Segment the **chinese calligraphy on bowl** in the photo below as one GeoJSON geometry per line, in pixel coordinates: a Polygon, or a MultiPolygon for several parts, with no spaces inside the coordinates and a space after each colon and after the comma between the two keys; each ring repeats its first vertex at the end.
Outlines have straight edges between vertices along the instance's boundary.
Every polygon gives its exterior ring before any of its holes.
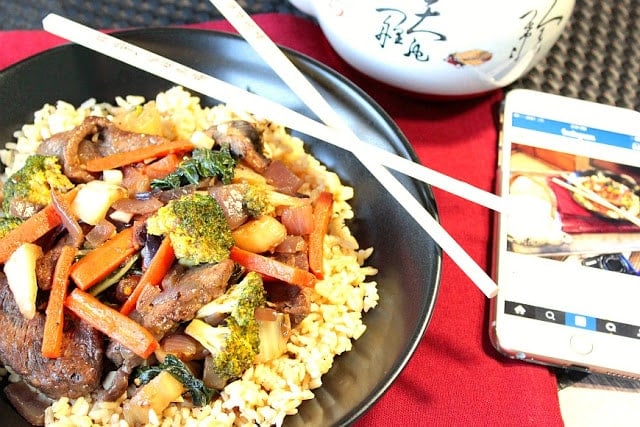
{"type": "Polygon", "coordinates": [[[504,0],[486,0],[482,2],[465,0],[370,0],[366,2],[355,0],[289,0],[298,8],[315,16],[328,40],[339,55],[354,67],[373,78],[410,92],[446,96],[461,96],[477,94],[508,85],[525,73],[546,55],[567,24],[574,6],[574,0],[523,0],[516,2],[504,0]]]}

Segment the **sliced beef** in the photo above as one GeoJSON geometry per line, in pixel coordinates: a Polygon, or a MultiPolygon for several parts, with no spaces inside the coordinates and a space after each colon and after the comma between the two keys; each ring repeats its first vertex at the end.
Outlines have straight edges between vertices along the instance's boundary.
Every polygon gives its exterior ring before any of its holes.
{"type": "Polygon", "coordinates": [[[52,283],[53,275],[56,264],[63,247],[66,245],[72,245],[72,238],[69,234],[65,234],[57,240],[53,239],[58,236],[52,236],[51,240],[47,242],[42,242],[41,247],[44,247],[44,253],[42,257],[38,258],[36,265],[36,275],[38,287],[43,290],[50,290],[52,283]]]}
{"type": "Polygon", "coordinates": [[[255,171],[260,173],[264,172],[269,164],[269,160],[264,157],[262,153],[262,138],[261,134],[252,123],[242,120],[232,120],[209,128],[206,133],[212,137],[217,144],[229,146],[231,152],[242,160],[255,171]]]}
{"type": "Polygon", "coordinates": [[[276,310],[290,315],[292,327],[296,326],[309,314],[310,308],[310,300],[306,293],[308,289],[278,281],[272,282],[268,281],[264,283],[267,294],[267,300],[271,302],[276,310]]]}
{"type": "Polygon", "coordinates": [[[293,266],[302,270],[309,271],[308,254],[304,250],[299,252],[291,253],[278,253],[274,254],[273,258],[282,263],[293,266]]]}
{"type": "Polygon", "coordinates": [[[94,398],[99,401],[105,401],[112,402],[117,400],[124,394],[128,387],[129,383],[129,378],[131,373],[122,368],[110,373],[108,383],[105,387],[101,387],[96,390],[93,395],[94,398]]]}
{"type": "Polygon", "coordinates": [[[125,366],[131,369],[143,362],[142,358],[138,356],[129,349],[116,341],[110,341],[107,347],[106,352],[106,356],[113,362],[115,366],[120,367],[125,366]]]}
{"type": "Polygon", "coordinates": [[[221,295],[225,292],[229,280],[234,269],[234,262],[228,259],[216,264],[206,264],[189,268],[177,274],[168,274],[173,279],[164,281],[162,290],[156,287],[148,287],[149,291],[140,296],[136,309],[140,318],[140,323],[159,339],[177,327],[179,323],[192,320],[200,307],[221,295]]]}
{"type": "Polygon", "coordinates": [[[94,116],[86,117],[81,124],[73,129],[56,134],[41,143],[37,150],[38,154],[57,156],[62,163],[64,172],[73,182],[87,182],[92,180],[96,177],[88,172],[84,166],[89,159],[137,149],[146,146],[169,141],[161,136],[143,134],[121,130],[116,125],[106,118],[94,116]]]}
{"type": "Polygon", "coordinates": [[[110,341],[107,347],[106,354],[107,358],[111,360],[117,369],[109,373],[105,382],[104,387],[100,387],[95,390],[94,396],[97,400],[104,401],[114,401],[121,397],[128,387],[130,375],[137,366],[141,365],[144,360],[126,347],[116,341],[110,341]]]}
{"type": "Polygon", "coordinates": [[[108,120],[103,118],[95,117],[89,117],[83,121],[80,125],[70,130],[56,134],[41,143],[37,150],[37,154],[56,156],[62,164],[64,173],[71,180],[75,182],[88,182],[96,178],[85,169],[83,165],[88,159],[97,157],[99,154],[96,147],[91,141],[91,136],[97,132],[100,126],[105,125],[108,120]]]}
{"type": "Polygon", "coordinates": [[[27,219],[44,208],[46,206],[41,204],[30,201],[25,198],[18,197],[14,197],[9,203],[9,215],[18,218],[23,219],[27,219]]]}
{"type": "Polygon", "coordinates": [[[45,424],[45,409],[52,404],[52,400],[36,390],[32,388],[24,382],[9,383],[4,389],[5,395],[17,412],[31,424],[37,426],[41,426],[45,424]]]}
{"type": "Polygon", "coordinates": [[[61,356],[55,360],[42,357],[41,350],[45,319],[43,314],[38,312],[32,320],[25,320],[20,313],[8,285],[5,274],[0,274],[0,331],[0,358],[4,364],[8,365],[28,383],[50,397],[55,399],[65,396],[75,398],[89,393],[99,385],[102,370],[103,338],[99,332],[71,316],[66,316],[61,356]]]}
{"type": "Polygon", "coordinates": [[[211,196],[216,199],[216,200],[222,209],[224,214],[231,229],[234,230],[247,221],[248,217],[243,201],[246,190],[246,185],[242,184],[229,184],[227,185],[219,185],[210,187],[208,191],[211,196]]]}
{"type": "Polygon", "coordinates": [[[104,127],[101,133],[101,137],[97,142],[98,150],[101,156],[106,156],[118,153],[134,150],[148,146],[169,142],[169,140],[161,136],[145,134],[122,130],[108,120],[108,125],[104,127]]]}
{"type": "Polygon", "coordinates": [[[36,261],[36,277],[39,288],[43,290],[50,290],[52,283],[54,269],[63,247],[57,247],[57,246],[44,253],[45,254],[36,261]]]}

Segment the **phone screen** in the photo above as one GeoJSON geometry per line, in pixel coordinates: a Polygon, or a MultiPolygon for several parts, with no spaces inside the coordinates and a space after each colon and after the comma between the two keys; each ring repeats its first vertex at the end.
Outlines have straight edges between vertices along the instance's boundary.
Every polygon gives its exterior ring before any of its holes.
{"type": "Polygon", "coordinates": [[[542,107],[537,106],[537,98],[507,103],[504,110],[499,190],[508,200],[508,212],[500,215],[497,223],[495,276],[500,290],[494,304],[495,340],[499,348],[514,357],[567,366],[576,365],[600,371],[640,375],[639,364],[628,356],[630,350],[640,351],[640,311],[637,307],[640,295],[640,133],[626,129],[618,130],[612,121],[592,124],[588,119],[592,111],[578,115],[575,109],[593,106],[563,99],[574,107],[567,115],[568,104],[554,109],[549,103],[561,101],[544,95],[542,107]],[[625,357],[611,355],[616,352],[625,352],[625,357]]]}

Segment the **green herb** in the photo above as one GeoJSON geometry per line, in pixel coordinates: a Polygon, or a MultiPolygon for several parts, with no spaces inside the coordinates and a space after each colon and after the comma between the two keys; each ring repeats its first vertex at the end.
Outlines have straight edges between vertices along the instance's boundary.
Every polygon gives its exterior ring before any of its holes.
{"type": "Polygon", "coordinates": [[[222,146],[220,150],[216,151],[204,148],[198,148],[193,151],[191,157],[181,162],[176,170],[164,178],[152,180],[151,187],[155,189],[166,190],[180,187],[189,184],[196,185],[205,178],[217,177],[225,184],[230,183],[233,177],[236,161],[232,156],[228,146],[222,146]]]}
{"type": "Polygon", "coordinates": [[[155,366],[147,367],[141,367],[138,369],[137,378],[142,384],[146,384],[159,374],[161,371],[166,370],[186,387],[195,406],[203,406],[210,403],[216,391],[204,385],[203,381],[194,377],[183,362],[174,355],[170,354],[165,356],[164,363],[155,366]]]}

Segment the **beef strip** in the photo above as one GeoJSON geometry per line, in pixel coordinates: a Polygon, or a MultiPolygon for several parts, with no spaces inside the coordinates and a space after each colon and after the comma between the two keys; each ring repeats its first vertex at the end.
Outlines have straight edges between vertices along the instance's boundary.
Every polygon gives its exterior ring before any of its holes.
{"type": "Polygon", "coordinates": [[[101,156],[106,156],[118,153],[134,150],[148,146],[169,142],[169,140],[161,136],[145,134],[127,131],[121,129],[111,122],[108,123],[101,132],[101,139],[99,139],[97,144],[98,150],[101,156]]]}
{"type": "Polygon", "coordinates": [[[264,283],[267,294],[267,298],[273,305],[274,309],[281,312],[290,314],[292,328],[298,325],[310,312],[310,301],[307,295],[308,289],[285,283],[276,281],[274,282],[268,281],[264,283]]]}
{"type": "Polygon", "coordinates": [[[308,256],[307,252],[300,251],[293,253],[276,253],[273,258],[285,264],[290,265],[303,270],[308,271],[309,269],[308,256]]]}
{"type": "Polygon", "coordinates": [[[231,229],[234,230],[246,222],[249,216],[244,206],[244,197],[246,190],[246,185],[241,183],[235,183],[237,184],[219,185],[210,187],[208,190],[209,195],[216,199],[224,214],[231,229]]]}
{"type": "Polygon", "coordinates": [[[255,171],[260,173],[264,172],[270,161],[261,154],[262,146],[261,134],[252,123],[242,120],[234,120],[211,127],[205,133],[211,136],[219,145],[226,145],[230,147],[231,152],[242,160],[255,171]]]}
{"type": "Polygon", "coordinates": [[[62,249],[66,245],[70,245],[72,240],[68,234],[66,234],[56,241],[54,239],[58,235],[52,237],[48,242],[42,242],[41,246],[44,250],[44,254],[36,262],[36,275],[38,287],[43,290],[47,291],[51,289],[53,277],[54,269],[62,249]]]}
{"type": "Polygon", "coordinates": [[[87,182],[92,180],[96,177],[87,171],[84,165],[89,159],[133,150],[150,145],[159,144],[168,141],[165,137],[143,134],[121,130],[116,125],[106,118],[94,116],[86,117],[80,125],[70,130],[56,134],[41,143],[37,150],[38,154],[56,156],[62,162],[64,172],[73,182],[87,182]]]}
{"type": "Polygon", "coordinates": [[[45,207],[44,205],[30,201],[25,198],[15,197],[10,200],[9,205],[8,211],[10,216],[26,220],[45,207]]]}
{"type": "Polygon", "coordinates": [[[122,367],[111,373],[110,383],[103,388],[101,387],[96,390],[93,395],[94,399],[98,401],[105,401],[112,402],[117,400],[124,394],[128,387],[129,383],[129,379],[131,372],[122,367]]]}
{"type": "Polygon", "coordinates": [[[0,358],[4,364],[9,366],[28,383],[50,397],[55,399],[65,396],[76,398],[90,392],[99,385],[102,370],[103,338],[99,332],[71,316],[66,316],[61,357],[54,359],[48,359],[42,356],[41,350],[45,319],[44,314],[38,312],[32,320],[26,320],[20,313],[7,282],[5,275],[0,273],[0,330],[4,333],[0,334],[0,358]]]}
{"type": "Polygon", "coordinates": [[[136,309],[140,316],[142,325],[146,328],[158,339],[175,329],[182,322],[192,320],[200,307],[216,298],[224,293],[234,268],[234,262],[228,259],[216,264],[206,264],[186,269],[181,275],[169,275],[174,277],[172,283],[163,282],[163,289],[149,287],[152,293],[140,296],[136,309]]]}
{"type": "Polygon", "coordinates": [[[91,142],[87,138],[96,133],[100,124],[109,120],[96,117],[89,117],[83,121],[80,125],[68,131],[57,133],[41,143],[37,150],[37,154],[55,156],[58,158],[62,165],[64,174],[71,180],[75,182],[88,182],[96,178],[83,167],[83,162],[98,155],[97,151],[91,142]]]}
{"type": "Polygon", "coordinates": [[[37,259],[36,264],[36,276],[38,287],[43,290],[47,291],[51,289],[54,269],[62,249],[63,248],[57,246],[46,252],[45,252],[43,256],[37,259]]]}
{"type": "Polygon", "coordinates": [[[45,409],[52,404],[52,400],[36,390],[35,390],[22,381],[14,383],[9,383],[4,389],[4,393],[9,401],[19,414],[31,424],[37,426],[43,426],[45,423],[45,409]]]}
{"type": "Polygon", "coordinates": [[[107,347],[106,355],[118,368],[111,373],[110,383],[95,390],[94,397],[100,401],[116,401],[126,390],[129,383],[129,378],[134,369],[145,361],[126,347],[116,341],[110,341],[107,347]]]}

